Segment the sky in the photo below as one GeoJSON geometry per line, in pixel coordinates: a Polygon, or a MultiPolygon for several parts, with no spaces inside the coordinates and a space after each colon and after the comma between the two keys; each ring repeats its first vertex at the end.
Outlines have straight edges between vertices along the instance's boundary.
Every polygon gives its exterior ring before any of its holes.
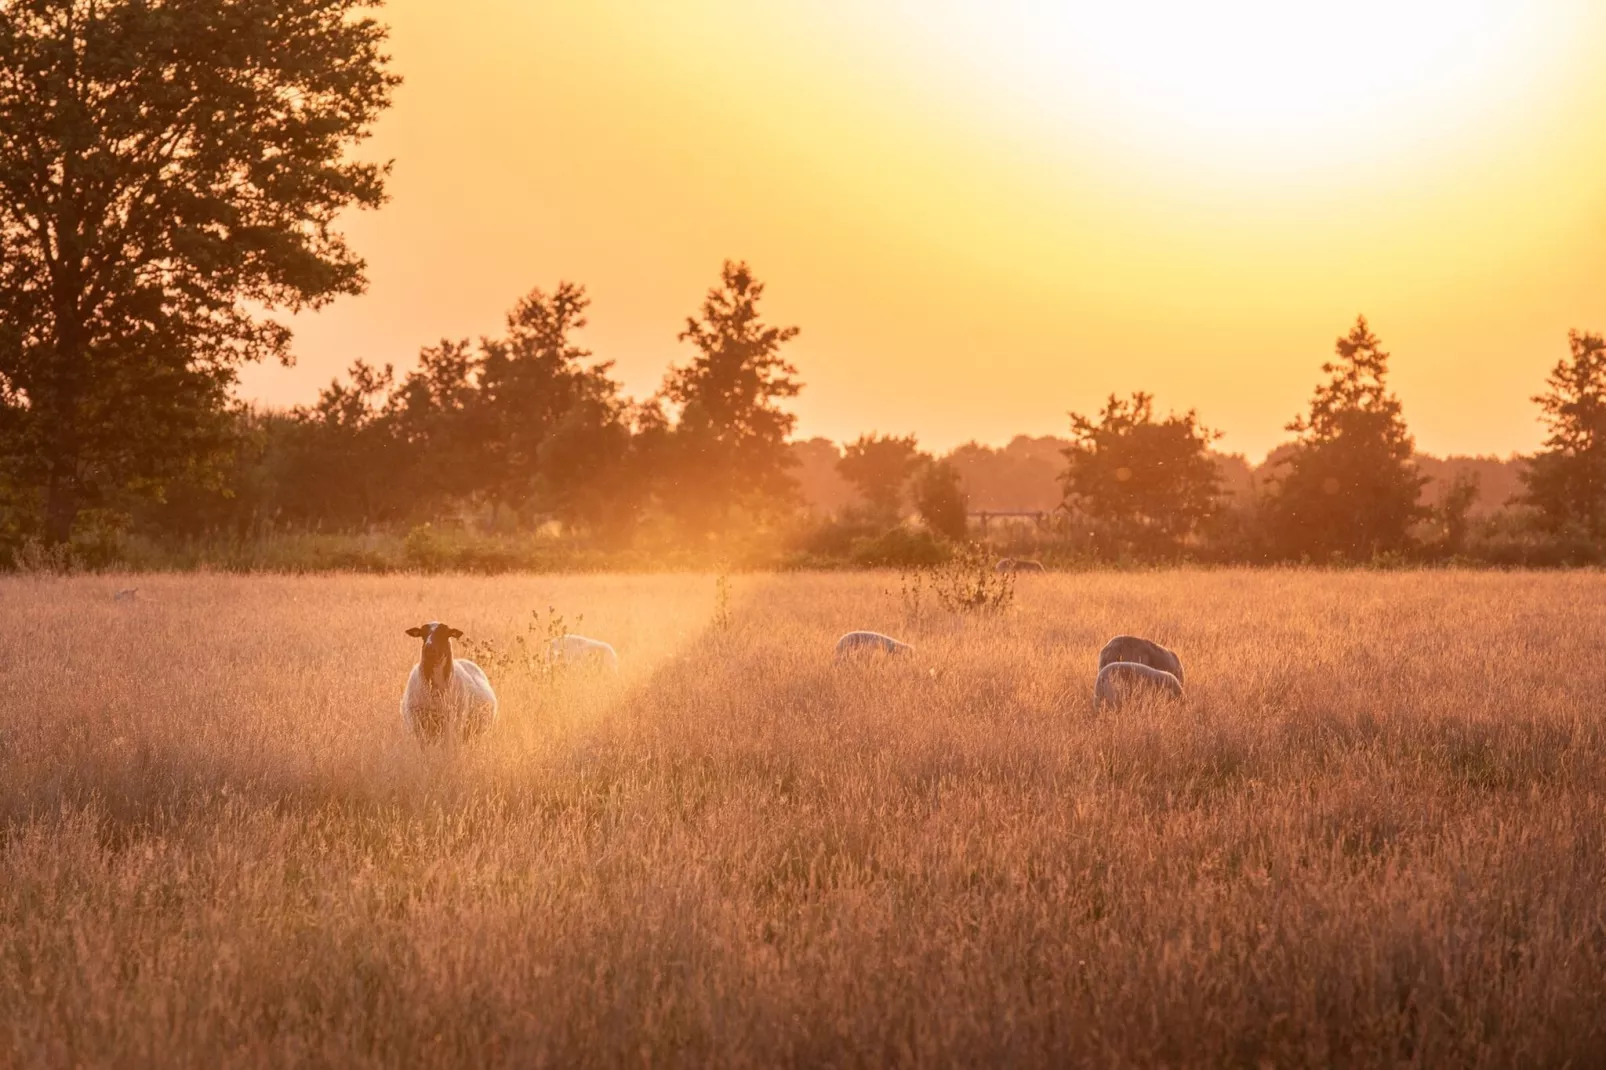
{"type": "Polygon", "coordinates": [[[627,393],[644,398],[689,351],[675,337],[727,259],[745,259],[766,284],[765,317],[803,330],[787,350],[807,388],[792,404],[800,436],[914,432],[928,449],[1067,431],[1066,411],[1095,412],[1108,394],[1148,390],[1161,410],[1195,409],[1228,449],[1257,459],[1287,437],[1338,337],[1363,313],[1392,355],[1392,381],[1422,451],[1503,455],[1535,448],[1543,435],[1532,402],[1574,328],[1606,332],[1606,68],[1589,51],[1606,37],[1606,6],[1583,0],[1033,3],[1022,0],[679,0],[675,1],[393,0],[383,11],[402,88],[361,155],[394,161],[389,204],[347,217],[344,230],[368,264],[369,291],[295,318],[297,366],[247,368],[241,395],[273,406],[305,403],[356,358],[411,368],[422,345],[496,332],[520,295],[567,280],[584,284],[593,302],[581,342],[614,365],[627,393]]]}

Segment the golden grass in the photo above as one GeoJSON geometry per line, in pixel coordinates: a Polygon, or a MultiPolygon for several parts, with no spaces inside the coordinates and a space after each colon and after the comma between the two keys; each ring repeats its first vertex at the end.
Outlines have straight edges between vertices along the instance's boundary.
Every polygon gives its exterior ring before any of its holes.
{"type": "Polygon", "coordinates": [[[113,602],[118,578],[0,582],[0,1065],[235,1065],[1002,1064],[1187,1065],[1601,1065],[1606,1059],[1606,658],[1606,577],[1588,575],[1187,572],[1023,577],[1016,607],[997,620],[905,619],[887,576],[737,577],[729,630],[711,630],[712,577],[334,578],[139,577],[140,600],[113,602]],[[456,753],[424,751],[402,734],[396,703],[417,646],[402,629],[438,617],[481,637],[505,638],[551,604],[621,651],[620,679],[498,680],[503,718],[488,738],[456,753]],[[1189,675],[1187,701],[1094,715],[1088,702],[1099,645],[1118,630],[1149,634],[1180,651],[1189,675]],[[916,658],[838,670],[829,658],[835,635],[854,626],[884,629],[918,644],[916,658]]]}

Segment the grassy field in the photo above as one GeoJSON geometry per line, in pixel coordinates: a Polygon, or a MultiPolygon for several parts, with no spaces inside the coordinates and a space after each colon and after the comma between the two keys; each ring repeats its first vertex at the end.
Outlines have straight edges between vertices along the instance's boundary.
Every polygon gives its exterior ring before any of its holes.
{"type": "Polygon", "coordinates": [[[736,576],[724,628],[709,576],[448,578],[155,576],[0,582],[0,1065],[1067,1065],[1606,1065],[1606,576],[1586,574],[1218,572],[1023,577],[1015,607],[993,619],[909,613],[891,576],[736,576]],[[458,752],[424,751],[402,734],[396,701],[418,646],[402,630],[435,617],[504,644],[549,605],[621,651],[619,679],[493,673],[504,711],[491,736],[458,752]],[[1088,707],[1098,647],[1119,630],[1148,634],[1179,650],[1189,673],[1186,701],[1097,714],[1088,707]],[[915,658],[838,670],[829,657],[834,636],[855,626],[885,629],[917,644],[915,658]],[[136,581],[139,599],[114,602],[113,591],[136,581]]]}

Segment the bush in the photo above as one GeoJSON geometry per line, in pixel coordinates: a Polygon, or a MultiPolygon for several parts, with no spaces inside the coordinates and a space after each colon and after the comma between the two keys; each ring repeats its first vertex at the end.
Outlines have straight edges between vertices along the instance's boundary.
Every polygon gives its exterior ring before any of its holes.
{"type": "Polygon", "coordinates": [[[928,530],[912,530],[899,527],[891,529],[874,538],[862,538],[854,541],[849,558],[854,565],[862,567],[892,567],[937,566],[948,559],[951,552],[950,545],[928,530]]]}

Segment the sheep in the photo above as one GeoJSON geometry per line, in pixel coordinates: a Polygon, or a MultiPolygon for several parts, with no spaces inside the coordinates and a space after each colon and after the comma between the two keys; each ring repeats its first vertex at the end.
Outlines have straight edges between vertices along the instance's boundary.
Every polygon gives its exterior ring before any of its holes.
{"type": "Polygon", "coordinates": [[[603,641],[572,634],[565,634],[551,640],[549,647],[549,661],[554,664],[602,666],[617,674],[619,670],[618,656],[613,646],[603,641]]]}
{"type": "Polygon", "coordinates": [[[454,658],[450,640],[463,636],[461,631],[436,621],[406,631],[407,635],[424,640],[420,662],[413,667],[401,700],[401,714],[405,727],[423,743],[437,742],[448,737],[450,729],[455,726],[462,739],[466,740],[487,730],[496,722],[498,711],[497,698],[483,670],[471,660],[454,658]]]}
{"type": "Polygon", "coordinates": [[[1095,708],[1103,707],[1118,708],[1130,699],[1143,695],[1161,695],[1171,698],[1181,698],[1183,694],[1181,682],[1172,673],[1135,662],[1116,661],[1102,667],[1096,679],[1093,699],[1095,708]]]}
{"type": "Polygon", "coordinates": [[[1164,671],[1174,676],[1179,683],[1185,679],[1180,660],[1175,653],[1149,640],[1128,635],[1118,635],[1110,640],[1101,650],[1098,664],[1101,670],[1109,664],[1121,662],[1135,663],[1164,671]]]}
{"type": "Polygon", "coordinates": [[[841,636],[835,645],[835,655],[838,661],[857,655],[870,652],[878,652],[889,655],[910,653],[913,647],[883,634],[871,631],[852,631],[841,636]]]}
{"type": "Polygon", "coordinates": [[[1037,560],[1018,558],[1006,558],[1000,560],[995,567],[996,572],[1046,572],[1045,567],[1037,560]]]}

